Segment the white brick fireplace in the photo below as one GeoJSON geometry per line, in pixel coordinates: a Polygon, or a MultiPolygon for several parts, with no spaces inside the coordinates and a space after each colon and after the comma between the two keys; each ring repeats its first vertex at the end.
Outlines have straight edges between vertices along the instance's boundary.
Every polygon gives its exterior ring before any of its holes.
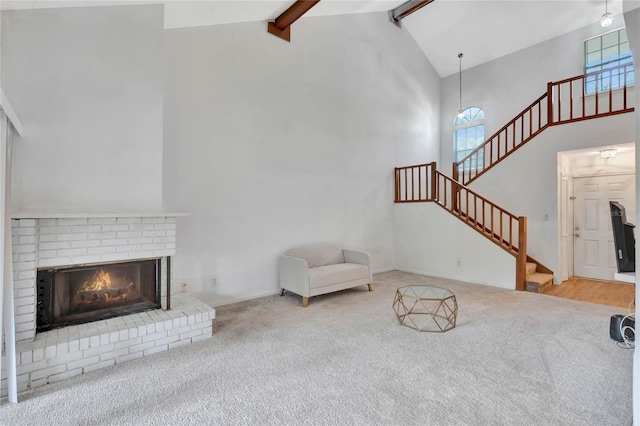
{"type": "MultiPolygon", "coordinates": [[[[167,258],[175,254],[176,244],[176,215],[106,215],[60,215],[19,216],[12,219],[12,237],[18,385],[19,392],[112,365],[211,337],[215,310],[186,294],[179,294],[173,285],[170,295],[171,309],[167,311],[167,258]],[[161,309],[154,310],[36,333],[36,276],[39,268],[59,267],[154,258],[161,260],[161,309]]],[[[2,362],[2,396],[7,394],[6,372],[2,362]]]]}

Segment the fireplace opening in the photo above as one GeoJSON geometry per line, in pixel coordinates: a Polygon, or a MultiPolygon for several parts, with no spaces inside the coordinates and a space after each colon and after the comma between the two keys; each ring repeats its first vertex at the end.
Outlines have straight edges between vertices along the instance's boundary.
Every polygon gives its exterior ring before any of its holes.
{"type": "Polygon", "coordinates": [[[160,259],[149,259],[147,260],[40,270],[37,274],[37,331],[41,332],[69,325],[83,323],[160,308],[160,259]]]}

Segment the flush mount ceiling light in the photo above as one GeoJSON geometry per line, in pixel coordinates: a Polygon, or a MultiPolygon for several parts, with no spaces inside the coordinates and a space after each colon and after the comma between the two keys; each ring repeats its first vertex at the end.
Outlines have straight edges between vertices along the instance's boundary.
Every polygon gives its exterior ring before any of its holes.
{"type": "Polygon", "coordinates": [[[612,14],[608,12],[608,0],[605,0],[605,14],[603,14],[600,21],[600,25],[604,28],[608,27],[612,24],[614,19],[612,14]]]}
{"type": "Polygon", "coordinates": [[[617,149],[615,149],[611,148],[613,149],[608,149],[600,150],[601,157],[605,158],[606,159],[613,157],[617,154],[617,149]]]}
{"type": "Polygon", "coordinates": [[[464,114],[464,110],[462,108],[462,77],[461,60],[462,62],[463,53],[459,53],[458,55],[459,61],[459,101],[458,118],[463,118],[464,114]]]}

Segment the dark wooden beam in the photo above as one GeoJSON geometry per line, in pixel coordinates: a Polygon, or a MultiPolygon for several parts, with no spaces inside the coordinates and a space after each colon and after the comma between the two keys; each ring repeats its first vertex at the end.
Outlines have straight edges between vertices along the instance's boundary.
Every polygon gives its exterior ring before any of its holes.
{"type": "Polygon", "coordinates": [[[317,4],[321,0],[298,0],[284,12],[276,18],[274,22],[268,22],[268,32],[281,38],[287,41],[290,41],[290,26],[310,9],[317,4]]]}
{"type": "Polygon", "coordinates": [[[423,7],[434,1],[435,0],[410,0],[395,8],[389,11],[389,18],[391,22],[400,27],[402,19],[418,10],[423,7]]]}
{"type": "Polygon", "coordinates": [[[283,30],[278,29],[273,22],[268,22],[268,32],[280,38],[289,42],[290,42],[290,27],[287,27],[283,30]]]}

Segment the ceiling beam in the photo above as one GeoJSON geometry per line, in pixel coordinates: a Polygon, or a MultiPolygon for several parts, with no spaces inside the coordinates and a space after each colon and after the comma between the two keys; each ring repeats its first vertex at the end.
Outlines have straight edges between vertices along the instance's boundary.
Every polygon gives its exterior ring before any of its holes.
{"type": "Polygon", "coordinates": [[[401,27],[401,20],[407,16],[425,6],[434,1],[435,0],[410,0],[395,8],[389,11],[389,17],[390,21],[399,27],[401,27]]]}
{"type": "Polygon", "coordinates": [[[286,11],[276,18],[274,22],[268,22],[268,32],[281,38],[289,42],[290,40],[290,26],[310,9],[317,4],[321,0],[297,0],[294,4],[289,7],[286,11]]]}

